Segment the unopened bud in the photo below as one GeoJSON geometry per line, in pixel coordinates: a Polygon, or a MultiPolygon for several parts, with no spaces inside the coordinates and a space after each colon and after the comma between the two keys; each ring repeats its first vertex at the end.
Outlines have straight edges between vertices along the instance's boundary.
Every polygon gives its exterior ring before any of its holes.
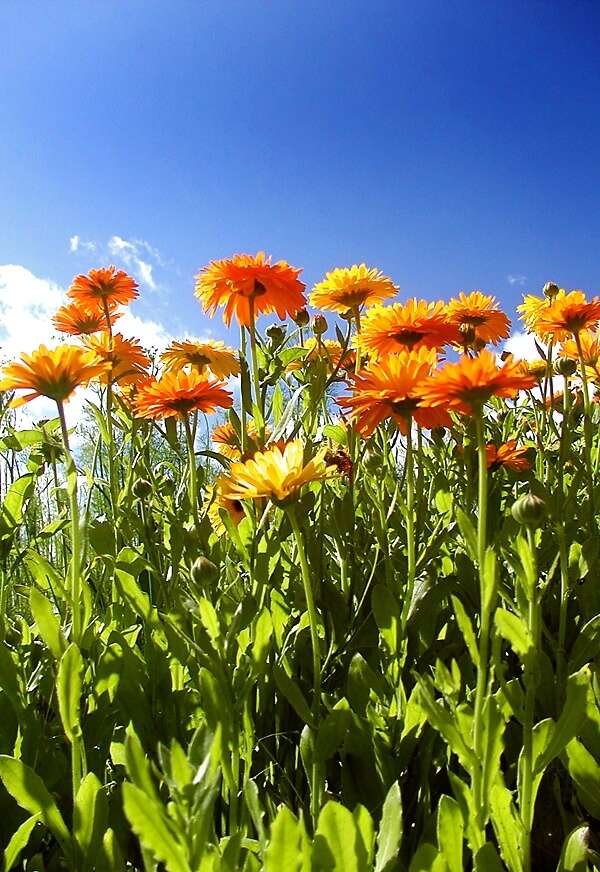
{"type": "Polygon", "coordinates": [[[274,347],[279,346],[283,341],[285,337],[286,333],[285,328],[277,324],[269,326],[266,330],[266,334],[272,342],[274,347]]]}
{"type": "Polygon", "coordinates": [[[576,361],[569,358],[559,358],[555,364],[555,368],[558,373],[562,375],[567,377],[571,376],[575,373],[577,369],[577,365],[576,361]]]}
{"type": "Polygon", "coordinates": [[[310,318],[308,311],[305,309],[301,309],[294,315],[293,319],[297,326],[301,328],[305,327],[309,324],[310,318]]]}
{"type": "Polygon", "coordinates": [[[546,506],[544,500],[535,494],[529,493],[518,498],[511,508],[511,512],[515,520],[520,524],[534,529],[541,526],[546,516],[546,506]]]}
{"type": "Polygon", "coordinates": [[[313,332],[316,336],[320,336],[327,332],[328,328],[328,324],[326,318],[322,315],[316,315],[313,320],[313,332]]]}
{"type": "Polygon", "coordinates": [[[192,581],[197,585],[201,587],[216,581],[219,575],[219,570],[215,564],[203,555],[201,555],[193,563],[190,573],[192,581]]]}
{"type": "Polygon", "coordinates": [[[552,282],[547,282],[543,288],[543,293],[549,300],[553,300],[557,295],[560,289],[556,283],[552,282]]]}
{"type": "Polygon", "coordinates": [[[134,496],[139,499],[143,499],[150,495],[152,491],[152,484],[147,480],[142,478],[138,478],[133,484],[132,489],[134,496]]]}

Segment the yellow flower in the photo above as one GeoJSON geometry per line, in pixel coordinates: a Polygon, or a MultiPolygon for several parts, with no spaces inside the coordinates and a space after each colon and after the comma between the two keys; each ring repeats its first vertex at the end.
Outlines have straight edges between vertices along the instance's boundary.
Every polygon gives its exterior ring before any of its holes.
{"type": "Polygon", "coordinates": [[[23,354],[20,361],[13,363],[4,368],[4,377],[0,383],[0,391],[27,390],[32,392],[12,401],[11,406],[18,407],[40,396],[44,396],[59,403],[68,399],[76,387],[87,384],[90,380],[105,373],[108,365],[96,354],[77,346],[63,344],[52,350],[42,345],[29,355],[23,354]]]}
{"type": "Polygon", "coordinates": [[[310,303],[313,307],[341,313],[357,308],[363,305],[371,305],[382,302],[386,299],[395,296],[398,288],[391,279],[375,268],[368,268],[365,263],[347,268],[337,268],[326,274],[326,279],[315,285],[310,297],[310,303]]]}
{"type": "Polygon", "coordinates": [[[553,301],[561,300],[565,297],[566,293],[562,288],[558,292],[551,300],[545,296],[541,298],[531,294],[524,295],[523,299],[523,303],[517,306],[517,310],[520,314],[521,319],[529,331],[534,333],[543,339],[545,336],[544,332],[539,327],[539,321],[545,310],[549,308],[553,301]]]}
{"type": "Polygon", "coordinates": [[[236,353],[232,348],[226,347],[224,342],[220,340],[209,340],[202,342],[191,340],[185,340],[180,342],[174,341],[161,355],[161,359],[168,370],[178,369],[187,365],[196,370],[199,374],[203,374],[207,368],[219,379],[224,379],[239,374],[240,368],[236,353]]]}
{"type": "Polygon", "coordinates": [[[215,534],[220,537],[226,533],[226,528],[219,511],[223,509],[228,513],[232,522],[236,527],[243,519],[245,515],[243,507],[241,503],[238,499],[232,499],[223,495],[221,489],[224,476],[222,475],[216,478],[214,484],[207,488],[203,505],[204,509],[215,534]]]}
{"type": "Polygon", "coordinates": [[[310,482],[323,480],[335,472],[335,468],[326,464],[324,457],[327,449],[323,448],[308,462],[304,464],[304,446],[301,440],[296,439],[282,446],[276,445],[257,453],[249,460],[232,464],[229,474],[223,477],[221,483],[221,492],[229,500],[239,500],[268,498],[279,503],[298,497],[302,486],[310,482]]]}

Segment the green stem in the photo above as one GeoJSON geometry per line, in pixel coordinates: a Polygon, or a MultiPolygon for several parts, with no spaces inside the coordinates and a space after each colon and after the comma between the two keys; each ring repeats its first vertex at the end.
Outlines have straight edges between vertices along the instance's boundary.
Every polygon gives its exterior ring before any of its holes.
{"type": "Polygon", "coordinates": [[[564,376],[563,405],[558,476],[558,493],[561,510],[557,526],[557,533],[559,544],[560,574],[560,603],[557,660],[557,712],[561,711],[566,675],[566,654],[565,650],[569,593],[568,559],[565,530],[565,520],[564,465],[566,460],[568,448],[569,429],[570,395],[567,375],[564,376]]]}
{"type": "Polygon", "coordinates": [[[198,496],[197,475],[196,458],[194,444],[194,438],[190,424],[189,417],[185,415],[184,422],[188,459],[189,493],[189,498],[192,511],[192,516],[197,530],[200,524],[198,510],[198,496]]]}
{"type": "Polygon", "coordinates": [[[255,406],[255,412],[259,445],[259,448],[264,447],[264,436],[265,432],[264,419],[264,412],[259,374],[257,348],[255,318],[254,299],[252,296],[249,303],[250,313],[250,324],[249,328],[250,338],[252,370],[253,389],[255,406]]]}
{"type": "Polygon", "coordinates": [[[413,597],[416,572],[416,548],[415,525],[415,486],[414,463],[414,452],[412,438],[412,418],[410,414],[407,418],[407,442],[405,463],[406,483],[406,505],[407,509],[406,516],[407,558],[407,580],[401,617],[401,642],[403,649],[403,658],[406,654],[406,631],[410,607],[413,597]]]}
{"type": "MultiPolygon", "coordinates": [[[[523,872],[531,872],[531,834],[534,811],[534,804],[532,800],[533,772],[533,737],[537,675],[535,662],[530,659],[525,664],[525,707],[523,729],[523,746],[521,762],[520,795],[520,813],[525,835],[523,846],[523,872]]],[[[540,643],[540,625],[537,560],[537,554],[534,529],[528,527],[527,536],[533,563],[533,588],[530,593],[528,617],[528,622],[532,643],[532,652],[536,657],[540,643]]]]}
{"type": "Polygon", "coordinates": [[[592,436],[591,405],[589,389],[582,347],[579,332],[575,332],[574,336],[578,352],[581,371],[581,375],[584,404],[584,428],[585,450],[585,459],[588,482],[590,517],[590,525],[592,530],[595,530],[594,484],[594,480],[592,460],[592,436]]]}
{"type": "Polygon", "coordinates": [[[240,442],[242,458],[245,458],[247,441],[247,430],[246,407],[247,402],[250,398],[245,397],[245,388],[247,384],[246,373],[247,375],[246,342],[246,335],[244,326],[240,324],[240,362],[242,374],[241,383],[241,402],[240,417],[241,427],[240,442]]]}
{"type": "Polygon", "coordinates": [[[70,449],[68,433],[63,403],[57,400],[58,415],[60,420],[63,443],[67,465],[67,488],[71,520],[71,545],[72,549],[71,564],[70,592],[72,615],[72,640],[79,646],[81,638],[81,610],[80,606],[81,590],[80,574],[81,570],[81,537],[77,485],[77,473],[75,465],[70,449]]]}

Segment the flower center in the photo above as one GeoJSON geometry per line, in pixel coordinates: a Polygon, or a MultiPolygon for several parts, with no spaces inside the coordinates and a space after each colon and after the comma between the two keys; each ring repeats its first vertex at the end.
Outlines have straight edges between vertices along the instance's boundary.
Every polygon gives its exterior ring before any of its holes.
{"type": "Polygon", "coordinates": [[[412,349],[415,344],[422,340],[426,333],[425,331],[412,330],[406,329],[402,329],[390,335],[394,341],[411,349],[412,349]]]}

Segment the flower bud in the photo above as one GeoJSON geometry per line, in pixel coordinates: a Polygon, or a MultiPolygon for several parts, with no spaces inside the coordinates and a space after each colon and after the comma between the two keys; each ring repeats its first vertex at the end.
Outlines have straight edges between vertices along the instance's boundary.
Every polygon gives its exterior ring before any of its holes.
{"type": "Polygon", "coordinates": [[[327,332],[328,328],[328,324],[326,318],[322,315],[316,315],[313,320],[313,332],[316,336],[320,336],[327,332]]]}
{"type": "Polygon", "coordinates": [[[139,499],[144,499],[149,496],[152,491],[152,484],[147,480],[143,478],[138,478],[134,483],[132,487],[132,491],[135,497],[139,499]]]}
{"type": "Polygon", "coordinates": [[[555,363],[555,368],[558,373],[562,375],[567,377],[571,376],[575,373],[577,369],[577,365],[576,361],[569,358],[559,358],[555,363]]]}
{"type": "Polygon", "coordinates": [[[511,512],[515,520],[520,524],[534,529],[541,526],[546,516],[546,506],[544,500],[535,494],[529,493],[520,497],[511,507],[511,512]]]}
{"type": "Polygon", "coordinates": [[[266,330],[266,334],[271,341],[274,347],[278,347],[283,341],[285,337],[286,333],[285,327],[275,324],[269,326],[266,330]]]}
{"type": "Polygon", "coordinates": [[[556,296],[560,290],[557,284],[553,282],[547,282],[543,288],[543,293],[548,299],[552,301],[556,296]]]}
{"type": "Polygon", "coordinates": [[[309,323],[310,319],[308,311],[305,309],[301,309],[294,315],[293,319],[296,325],[301,328],[306,327],[309,323]]]}
{"type": "Polygon", "coordinates": [[[219,575],[218,567],[211,561],[202,554],[194,562],[191,568],[190,574],[193,582],[200,587],[210,584],[217,580],[219,575]]]}

